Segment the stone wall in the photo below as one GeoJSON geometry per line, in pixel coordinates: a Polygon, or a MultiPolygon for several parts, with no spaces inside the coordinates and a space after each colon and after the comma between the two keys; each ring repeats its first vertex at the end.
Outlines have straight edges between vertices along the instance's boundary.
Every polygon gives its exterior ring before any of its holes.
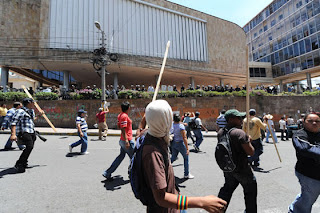
{"type": "MultiPolygon", "coordinates": [[[[217,97],[203,98],[184,98],[166,99],[172,107],[173,111],[186,112],[190,111],[191,112],[199,111],[204,125],[210,130],[214,130],[216,128],[215,121],[221,109],[228,109],[235,108],[241,111],[245,111],[245,97],[217,97]]],[[[251,102],[250,107],[256,109],[258,115],[270,112],[274,117],[276,128],[278,128],[278,121],[284,114],[288,116],[292,115],[295,120],[301,115],[297,112],[305,113],[311,106],[315,111],[320,111],[320,96],[314,97],[272,97],[258,96],[249,98],[251,102]]],[[[75,101],[69,100],[64,100],[62,101],[40,101],[38,102],[48,117],[56,127],[62,127],[75,128],[75,124],[76,112],[80,109],[85,109],[88,113],[88,120],[89,128],[93,128],[93,124],[95,123],[95,115],[100,105],[100,100],[79,100],[75,101]]],[[[130,116],[133,121],[133,128],[137,128],[138,125],[144,113],[145,106],[151,101],[146,99],[129,100],[132,106],[130,116]]],[[[109,128],[116,128],[117,122],[117,116],[120,112],[120,107],[122,100],[110,100],[110,111],[107,116],[107,121],[109,128]]],[[[49,126],[41,116],[36,122],[36,126],[49,126]]],[[[8,108],[12,106],[8,102],[8,108]]]]}

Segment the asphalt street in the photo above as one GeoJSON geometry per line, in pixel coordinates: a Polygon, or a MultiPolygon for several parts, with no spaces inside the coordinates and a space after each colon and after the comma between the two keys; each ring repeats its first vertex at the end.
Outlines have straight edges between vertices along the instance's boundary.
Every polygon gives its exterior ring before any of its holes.
{"type": "MultiPolygon", "coordinates": [[[[145,212],[145,207],[133,196],[127,173],[130,158],[126,157],[114,174],[116,178],[113,182],[106,182],[101,173],[110,166],[112,162],[119,153],[118,137],[108,137],[106,141],[98,141],[96,136],[89,136],[88,155],[68,154],[68,144],[78,140],[78,136],[46,136],[47,142],[43,142],[38,139],[29,159],[29,165],[33,167],[21,174],[16,174],[13,167],[21,152],[17,149],[10,151],[0,150],[0,212],[38,212],[140,212],[145,212]]],[[[264,144],[264,153],[261,157],[261,171],[255,171],[258,184],[258,213],[286,213],[288,207],[300,190],[299,184],[294,174],[294,166],[296,161],[295,152],[290,141],[281,142],[277,145],[283,162],[280,163],[273,144],[264,144]]],[[[205,138],[201,147],[202,152],[195,153],[190,144],[190,171],[196,178],[189,180],[183,180],[183,158],[179,154],[179,159],[173,163],[176,179],[179,184],[182,194],[190,196],[217,195],[224,182],[223,174],[215,162],[214,153],[217,137],[205,138]]],[[[242,213],[244,209],[244,202],[242,189],[240,185],[233,195],[228,212],[233,213],[242,213]]],[[[320,197],[313,207],[313,213],[320,213],[320,197]]],[[[2,148],[9,135],[3,133],[0,137],[0,147],[2,148]]],[[[206,212],[199,209],[189,209],[188,212],[206,212]]],[[[81,147],[77,147],[72,151],[79,152],[81,147]]]]}

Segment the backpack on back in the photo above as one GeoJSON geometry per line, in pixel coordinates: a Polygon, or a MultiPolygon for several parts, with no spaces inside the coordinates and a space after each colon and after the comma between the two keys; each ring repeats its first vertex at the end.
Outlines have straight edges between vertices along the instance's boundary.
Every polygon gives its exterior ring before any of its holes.
{"type": "MultiPolygon", "coordinates": [[[[168,155],[165,150],[162,149],[159,144],[155,143],[152,143],[147,140],[145,140],[145,137],[153,137],[150,135],[145,135],[147,136],[142,136],[137,140],[137,144],[138,144],[135,149],[134,154],[131,160],[129,168],[129,174],[131,187],[135,197],[141,201],[143,205],[148,206],[150,206],[157,205],[154,199],[152,191],[146,184],[146,182],[144,176],[142,160],[142,154],[144,145],[150,145],[154,146],[159,150],[162,155],[165,162],[166,167],[168,168],[169,163],[168,159],[168,155]]],[[[165,173],[166,171],[166,178],[168,175],[167,169],[166,168],[165,173]]]]}
{"type": "Polygon", "coordinates": [[[222,170],[225,172],[232,172],[236,169],[236,165],[233,160],[231,147],[230,140],[230,133],[234,128],[233,128],[229,130],[225,128],[223,128],[223,134],[218,138],[218,142],[216,147],[215,154],[216,161],[220,168],[222,170]]]}
{"type": "Polygon", "coordinates": [[[196,121],[195,123],[196,118],[192,118],[194,119],[191,119],[189,123],[188,122],[188,126],[191,128],[189,129],[197,129],[196,121]]]}

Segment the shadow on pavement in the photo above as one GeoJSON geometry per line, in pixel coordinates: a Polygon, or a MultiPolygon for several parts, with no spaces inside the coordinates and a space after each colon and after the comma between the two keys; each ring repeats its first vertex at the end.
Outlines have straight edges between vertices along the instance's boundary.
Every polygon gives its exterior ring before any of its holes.
{"type": "Polygon", "coordinates": [[[200,154],[204,154],[207,152],[201,151],[202,150],[197,151],[194,149],[190,149],[189,152],[200,154]]]}
{"type": "Polygon", "coordinates": [[[67,152],[66,157],[76,157],[81,155],[80,152],[73,152],[72,153],[68,153],[67,152]]]}
{"type": "Polygon", "coordinates": [[[183,165],[185,164],[175,164],[177,165],[172,165],[172,167],[184,166],[183,165]]]}
{"type": "Polygon", "coordinates": [[[276,170],[281,168],[283,167],[278,167],[268,170],[264,170],[263,168],[257,167],[253,167],[252,169],[257,172],[264,173],[270,173],[270,171],[276,170]]]}
{"type": "Polygon", "coordinates": [[[70,138],[66,136],[62,136],[64,137],[60,137],[59,139],[65,139],[70,138]]]}
{"type": "Polygon", "coordinates": [[[104,180],[100,182],[103,183],[104,183],[104,188],[105,186],[106,190],[108,190],[112,191],[121,189],[121,186],[130,183],[130,180],[123,180],[123,177],[118,175],[119,176],[114,176],[112,181],[104,180]]]}
{"type": "Polygon", "coordinates": [[[0,152],[4,152],[13,151],[22,151],[17,148],[12,148],[14,149],[0,149],[0,152]]]}
{"type": "MultiPolygon", "coordinates": [[[[18,173],[16,169],[13,167],[5,169],[1,171],[0,172],[0,178],[4,178],[2,177],[6,175],[21,174],[22,173],[18,173]]],[[[42,167],[47,165],[28,165],[26,169],[31,169],[37,167],[42,167]]]]}

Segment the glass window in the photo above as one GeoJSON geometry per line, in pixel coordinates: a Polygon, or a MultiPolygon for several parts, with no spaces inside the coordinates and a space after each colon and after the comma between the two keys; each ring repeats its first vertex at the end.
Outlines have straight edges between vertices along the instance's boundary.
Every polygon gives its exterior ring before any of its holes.
{"type": "Polygon", "coordinates": [[[287,40],[285,36],[283,39],[282,37],[282,43],[283,47],[287,46],[287,40]]]}
{"type": "Polygon", "coordinates": [[[310,52],[311,50],[311,43],[310,38],[308,38],[306,39],[305,40],[306,52],[310,52]]]}
{"type": "Polygon", "coordinates": [[[320,6],[319,1],[313,1],[313,3],[314,15],[316,15],[320,13],[320,6]]]}
{"type": "Polygon", "coordinates": [[[279,56],[280,64],[283,60],[284,62],[283,50],[280,50],[279,52],[279,56]]]}
{"type": "Polygon", "coordinates": [[[250,72],[250,77],[254,77],[254,72],[253,68],[249,68],[250,72]]]}
{"type": "Polygon", "coordinates": [[[266,8],[265,13],[265,14],[267,18],[270,14],[269,8],[266,8]]]}
{"type": "Polygon", "coordinates": [[[300,50],[300,55],[304,54],[306,52],[305,49],[305,45],[304,40],[302,40],[299,42],[300,50]]]}
{"type": "Polygon", "coordinates": [[[274,54],[271,54],[271,62],[273,66],[275,63],[275,61],[274,54]]]}
{"type": "Polygon", "coordinates": [[[310,68],[314,67],[314,64],[312,55],[308,55],[310,56],[307,56],[307,67],[310,68]]]}
{"type": "Polygon", "coordinates": [[[291,26],[293,29],[296,25],[295,17],[291,17],[290,20],[291,26]]]}
{"type": "Polygon", "coordinates": [[[287,36],[287,41],[288,45],[292,44],[292,39],[291,34],[290,32],[287,36]]]}
{"type": "Polygon", "coordinates": [[[288,59],[293,58],[294,53],[293,52],[293,46],[291,45],[289,46],[288,47],[288,59]]]}
{"type": "Polygon", "coordinates": [[[282,14],[280,15],[279,15],[278,19],[279,17],[279,21],[283,19],[283,14],[282,14]]]}
{"type": "Polygon", "coordinates": [[[308,19],[307,14],[307,10],[305,9],[301,11],[301,21],[303,22],[307,20],[308,19]]]}
{"type": "Polygon", "coordinates": [[[275,25],[276,23],[275,19],[274,21],[273,19],[271,22],[271,27],[275,25]]]}
{"type": "Polygon", "coordinates": [[[258,37],[257,36],[257,33],[254,33],[254,38],[258,37]]]}
{"type": "Polygon", "coordinates": [[[314,66],[319,66],[320,64],[320,60],[319,53],[317,50],[314,54],[313,52],[314,66]]]}
{"type": "Polygon", "coordinates": [[[279,52],[275,52],[275,62],[276,64],[280,63],[279,52]]]}
{"type": "Polygon", "coordinates": [[[296,44],[293,44],[294,56],[295,57],[299,55],[299,47],[298,43],[294,43],[296,44]]]}
{"type": "Polygon", "coordinates": [[[267,31],[268,30],[268,26],[266,24],[264,27],[264,31],[267,31]]]}
{"type": "Polygon", "coordinates": [[[293,31],[292,34],[292,39],[293,43],[297,41],[297,36],[295,31],[293,31]]]}
{"type": "Polygon", "coordinates": [[[308,25],[305,25],[303,28],[303,33],[304,37],[305,37],[309,36],[309,32],[308,25]]]}
{"type": "Polygon", "coordinates": [[[254,68],[254,76],[256,77],[260,77],[260,73],[259,68],[254,68]]]}
{"type": "Polygon", "coordinates": [[[310,34],[312,34],[316,32],[316,29],[314,20],[313,20],[309,22],[309,26],[310,34]]]}
{"type": "Polygon", "coordinates": [[[260,29],[259,32],[260,35],[263,31],[263,29],[260,29]]]}
{"type": "Polygon", "coordinates": [[[296,26],[300,24],[301,23],[300,14],[297,14],[295,17],[296,22],[296,26]]]}
{"type": "Polygon", "coordinates": [[[287,62],[285,64],[285,74],[289,74],[290,72],[290,64],[291,63],[287,62]]]}
{"type": "Polygon", "coordinates": [[[278,46],[277,42],[275,42],[273,48],[274,51],[278,50],[278,46]]]}
{"type": "Polygon", "coordinates": [[[301,58],[301,69],[304,70],[308,68],[307,66],[306,57],[304,56],[302,57],[301,58]]]}
{"type": "Polygon", "coordinates": [[[45,70],[43,70],[42,74],[44,77],[48,77],[48,72],[45,70]]]}
{"type": "Polygon", "coordinates": [[[260,68],[260,77],[266,77],[266,69],[264,68],[260,68]]]}
{"type": "Polygon", "coordinates": [[[315,19],[317,31],[320,31],[320,18],[318,15],[315,19]]]}
{"type": "Polygon", "coordinates": [[[298,29],[297,32],[297,39],[299,40],[303,38],[303,31],[302,27],[298,29]]]}
{"type": "Polygon", "coordinates": [[[282,45],[282,40],[280,39],[278,39],[278,47],[280,50],[283,46],[282,45]]]}
{"type": "Polygon", "coordinates": [[[288,60],[288,56],[289,56],[288,52],[288,48],[284,48],[283,51],[283,55],[284,59],[283,57],[284,60],[288,60]]]}
{"type": "Polygon", "coordinates": [[[318,43],[318,39],[317,35],[315,35],[311,37],[311,42],[312,50],[314,50],[318,49],[319,45],[318,43]]]}
{"type": "Polygon", "coordinates": [[[314,13],[313,15],[313,11],[312,4],[309,4],[306,6],[307,10],[308,18],[311,19],[309,18],[313,17],[314,13]]]}

